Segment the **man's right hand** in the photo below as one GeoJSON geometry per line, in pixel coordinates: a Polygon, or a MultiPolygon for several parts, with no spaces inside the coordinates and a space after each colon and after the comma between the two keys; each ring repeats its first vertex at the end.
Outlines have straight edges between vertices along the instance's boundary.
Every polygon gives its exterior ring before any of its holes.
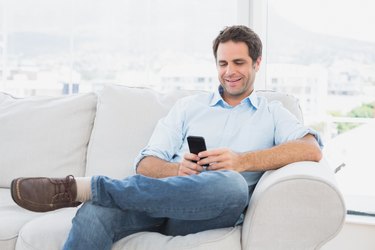
{"type": "Polygon", "coordinates": [[[202,166],[198,165],[199,164],[195,163],[201,159],[196,155],[191,153],[186,153],[183,160],[179,165],[178,172],[177,176],[186,176],[196,174],[198,174],[204,170],[202,166]]]}

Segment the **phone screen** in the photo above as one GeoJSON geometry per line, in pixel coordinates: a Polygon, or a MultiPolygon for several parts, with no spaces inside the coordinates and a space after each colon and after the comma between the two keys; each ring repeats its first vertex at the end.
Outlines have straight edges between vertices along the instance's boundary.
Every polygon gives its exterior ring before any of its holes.
{"type": "MultiPolygon", "coordinates": [[[[197,154],[203,151],[205,151],[207,150],[205,140],[203,137],[199,136],[188,136],[187,139],[189,147],[190,152],[194,154],[197,154]]],[[[204,171],[207,169],[205,168],[209,165],[205,165],[203,166],[205,170],[204,171]]]]}
{"type": "Polygon", "coordinates": [[[204,138],[200,136],[188,136],[187,139],[189,147],[190,152],[194,154],[198,154],[199,152],[206,151],[206,146],[204,138]]]}

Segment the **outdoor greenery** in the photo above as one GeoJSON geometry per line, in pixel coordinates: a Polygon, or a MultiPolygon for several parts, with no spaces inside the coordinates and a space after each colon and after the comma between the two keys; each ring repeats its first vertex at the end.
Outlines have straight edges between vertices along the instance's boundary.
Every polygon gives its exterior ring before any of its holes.
{"type": "MultiPolygon", "coordinates": [[[[345,115],[343,116],[358,118],[375,118],[375,102],[373,103],[365,103],[360,106],[355,108],[349,112],[345,115]]],[[[339,123],[337,126],[337,130],[338,134],[343,133],[356,127],[360,125],[359,124],[353,123],[339,123]]],[[[341,116],[340,114],[336,113],[330,113],[334,116],[341,116]]]]}

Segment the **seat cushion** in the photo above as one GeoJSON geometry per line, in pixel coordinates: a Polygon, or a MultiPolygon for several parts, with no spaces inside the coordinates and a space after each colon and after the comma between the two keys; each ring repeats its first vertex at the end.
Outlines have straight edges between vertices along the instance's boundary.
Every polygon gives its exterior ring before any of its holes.
{"type": "Polygon", "coordinates": [[[87,143],[90,137],[95,115],[97,98],[94,93],[79,95],[56,97],[38,97],[16,98],[4,93],[0,93],[0,150],[1,154],[0,161],[1,172],[0,177],[0,187],[9,187],[12,179],[22,176],[64,176],[70,174],[78,176],[83,176],[86,162],[87,143]]]}
{"type": "Polygon", "coordinates": [[[26,224],[22,229],[19,234],[16,247],[17,250],[58,250],[62,249],[69,232],[72,224],[71,221],[76,214],[77,208],[63,208],[65,209],[56,210],[52,212],[44,214],[26,224]]]}
{"type": "Polygon", "coordinates": [[[42,215],[39,213],[31,212],[21,208],[16,205],[13,201],[10,194],[10,190],[6,188],[0,188],[0,250],[14,249],[18,235],[19,230],[21,229],[23,225],[35,218],[36,218],[42,215]]]}
{"type": "MultiPolygon", "coordinates": [[[[144,250],[182,250],[186,249],[203,250],[241,250],[241,241],[240,237],[241,227],[227,228],[211,230],[185,236],[166,236],[158,233],[144,232],[139,233],[128,236],[115,243],[112,249],[117,250],[135,249],[144,250]]],[[[17,250],[57,250],[62,248],[71,227],[71,220],[76,212],[77,208],[67,208],[50,213],[40,217],[26,224],[21,230],[17,244],[17,250]]]]}
{"type": "Polygon", "coordinates": [[[143,232],[131,235],[114,244],[112,250],[125,250],[129,249],[150,250],[193,250],[241,250],[241,227],[239,227],[210,230],[184,236],[174,236],[176,237],[162,235],[158,233],[148,232],[143,232]]]}

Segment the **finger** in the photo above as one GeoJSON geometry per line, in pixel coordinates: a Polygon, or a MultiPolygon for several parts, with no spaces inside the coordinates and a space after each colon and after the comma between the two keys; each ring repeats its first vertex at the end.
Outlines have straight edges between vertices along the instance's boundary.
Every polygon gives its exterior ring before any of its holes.
{"type": "Polygon", "coordinates": [[[195,161],[195,162],[200,160],[200,158],[195,154],[190,153],[186,153],[184,156],[184,159],[190,161],[195,161]]]}
{"type": "Polygon", "coordinates": [[[215,171],[219,170],[223,170],[230,169],[227,164],[223,163],[214,163],[210,164],[207,168],[207,170],[215,171]]]}
{"type": "Polygon", "coordinates": [[[197,164],[201,165],[201,166],[205,165],[209,165],[215,163],[224,161],[223,160],[223,156],[221,155],[217,155],[219,156],[210,156],[202,159],[197,162],[197,164]]]}
{"type": "Polygon", "coordinates": [[[192,162],[188,161],[184,161],[184,162],[181,166],[181,171],[185,172],[184,173],[189,175],[194,174],[199,174],[197,173],[201,172],[200,166],[192,162]]]}
{"type": "Polygon", "coordinates": [[[194,160],[190,160],[185,158],[182,163],[183,166],[190,169],[194,170],[198,172],[202,172],[203,171],[203,167],[197,164],[197,160],[198,162],[200,159],[200,158],[193,154],[190,155],[186,154],[187,158],[190,158],[190,156],[194,156],[194,160]]]}
{"type": "Polygon", "coordinates": [[[187,166],[187,169],[188,167],[191,171],[192,170],[198,173],[203,171],[203,167],[194,162],[190,162],[190,164],[185,166],[187,166]]]}
{"type": "Polygon", "coordinates": [[[202,158],[206,158],[210,156],[213,156],[222,154],[228,150],[225,148],[218,148],[220,149],[215,149],[211,150],[203,151],[198,154],[198,157],[202,158]]]}
{"type": "Polygon", "coordinates": [[[195,170],[187,168],[183,170],[186,175],[192,175],[200,173],[199,172],[195,170]]]}
{"type": "Polygon", "coordinates": [[[197,172],[201,172],[204,171],[204,167],[200,165],[196,164],[196,170],[197,172]]]}

